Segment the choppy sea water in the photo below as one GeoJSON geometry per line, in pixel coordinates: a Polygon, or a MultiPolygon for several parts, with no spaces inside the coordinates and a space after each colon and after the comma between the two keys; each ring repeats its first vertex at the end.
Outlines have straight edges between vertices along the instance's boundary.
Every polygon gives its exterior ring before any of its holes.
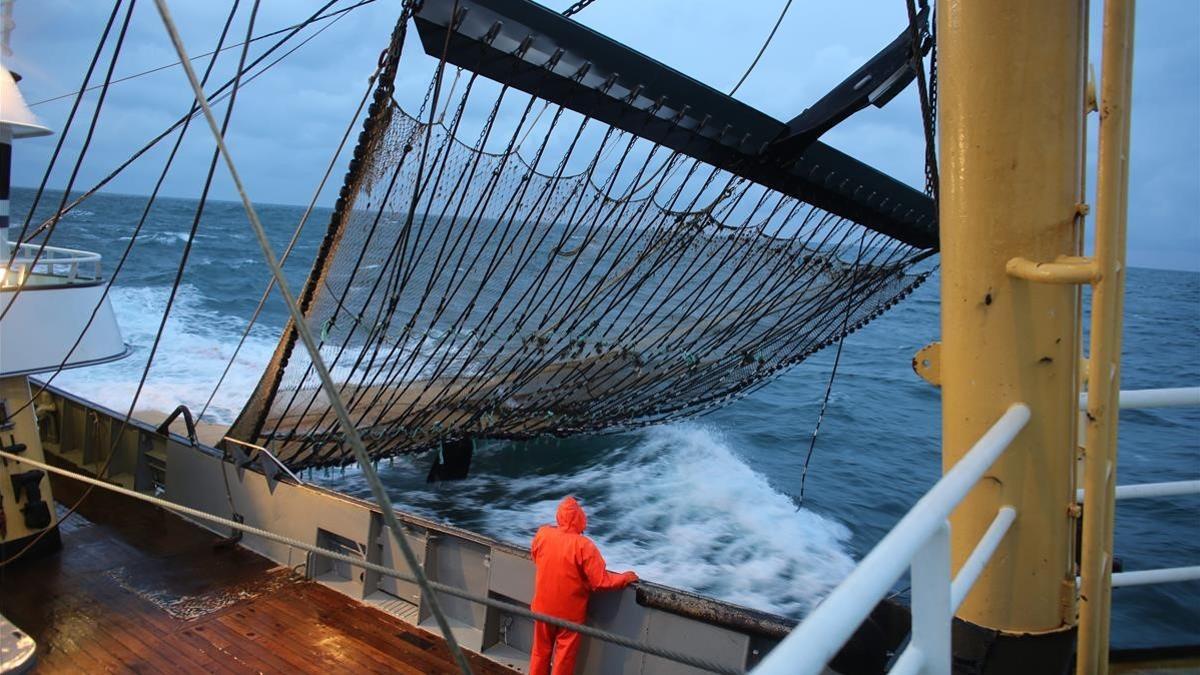
{"type": "MultiPolygon", "coordinates": [[[[802,508],[798,508],[803,461],[832,364],[833,349],[818,354],[750,397],[691,422],[630,433],[542,442],[485,444],[477,451],[469,480],[430,486],[424,482],[429,458],[404,458],[380,466],[393,498],[402,508],[524,545],[539,524],[552,520],[554,504],[565,493],[578,495],[589,514],[589,529],[614,569],[633,568],[649,579],[790,616],[802,616],[824,596],[936,480],[940,471],[939,393],[911,373],[911,355],[939,335],[936,276],[909,299],[846,341],[833,392],[810,467],[802,508]]],[[[136,408],[167,411],[182,402],[197,411],[205,406],[269,278],[239,204],[209,202],[148,381],[136,408]]],[[[174,279],[196,208],[193,200],[159,199],[115,284],[112,301],[133,356],[117,363],[62,373],[54,383],[117,410],[128,408],[174,279]]],[[[1127,280],[1124,388],[1200,385],[1200,274],[1196,273],[1132,269],[1127,280]]],[[[1121,419],[1120,484],[1200,478],[1200,410],[1126,411],[1121,419]]],[[[1124,502],[1118,507],[1116,551],[1128,570],[1200,564],[1200,497],[1124,502]]],[[[1116,590],[1113,603],[1114,645],[1134,646],[1200,641],[1200,582],[1116,590]]],[[[61,222],[50,243],[102,252],[110,274],[128,244],[145,197],[98,194],[61,222]]],[[[210,421],[230,422],[253,388],[286,320],[277,296],[269,302],[205,415],[210,421]]],[[[286,268],[295,287],[302,282],[328,220],[328,210],[316,211],[286,268]]],[[[260,214],[280,250],[304,211],[294,206],[260,205],[260,214]]],[[[313,474],[312,480],[351,494],[366,496],[366,486],[355,471],[313,474]]],[[[32,200],[32,190],[14,189],[14,221],[18,227],[32,200]]],[[[54,206],[62,194],[47,194],[54,206]]]]}

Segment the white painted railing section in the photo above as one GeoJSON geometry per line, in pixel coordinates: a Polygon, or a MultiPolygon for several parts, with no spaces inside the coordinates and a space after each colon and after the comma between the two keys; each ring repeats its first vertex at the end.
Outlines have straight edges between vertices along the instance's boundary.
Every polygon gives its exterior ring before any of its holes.
{"type": "MultiPolygon", "coordinates": [[[[897,657],[890,672],[897,674],[929,673],[939,675],[951,673],[950,639],[952,618],[1019,515],[1014,507],[1003,506],[955,577],[950,579],[949,515],[1028,422],[1031,411],[1023,404],[1014,404],[994,425],[912,508],[838,587],[753,670],[754,675],[819,674],[907,569],[911,573],[913,632],[907,648],[897,657]]],[[[1120,391],[1120,409],[1200,407],[1200,387],[1120,391]]],[[[1200,579],[1200,565],[1112,574],[1112,587],[1180,582],[1200,579]]],[[[1171,497],[1200,494],[1200,480],[1177,481],[1116,487],[1116,500],[1171,497]]],[[[1088,405],[1085,394],[1080,399],[1081,410],[1088,405]]],[[[1079,489],[1076,500],[1083,502],[1084,490],[1079,489]]]]}
{"type": "MultiPolygon", "coordinates": [[[[1200,407],[1200,387],[1125,390],[1120,392],[1119,404],[1121,409],[1138,409],[1192,407],[1200,407]]],[[[1200,579],[1200,566],[1180,567],[1142,570],[1112,573],[1111,584],[1112,588],[1143,585],[1175,583],[1200,579]]],[[[1114,498],[1118,501],[1134,499],[1166,498],[1200,494],[1200,480],[1182,480],[1176,481],[1116,486],[1114,498]]],[[[1080,488],[1077,492],[1077,501],[1082,503],[1085,498],[1085,491],[1080,488]]],[[[1081,406],[1086,408],[1086,395],[1081,400],[1081,406]]]]}
{"type": "MultiPolygon", "coordinates": [[[[1124,390],[1119,393],[1119,408],[1123,410],[1128,409],[1142,409],[1180,407],[1200,407],[1200,387],[1185,387],[1181,388],[1169,388],[1134,390],[1124,390]]],[[[1086,409],[1087,403],[1087,395],[1083,394],[1080,398],[1080,409],[1086,409]]]]}
{"type": "MultiPolygon", "coordinates": [[[[1115,490],[1115,497],[1116,501],[1135,499],[1158,498],[1200,494],[1200,480],[1184,480],[1179,481],[1139,484],[1117,486],[1115,490]]],[[[1085,494],[1083,488],[1077,490],[1077,501],[1083,503],[1085,494]]]]}
{"type": "Polygon", "coordinates": [[[1143,585],[1173,583],[1200,580],[1200,566],[1189,566],[1185,567],[1167,568],[1116,573],[1112,574],[1112,587],[1117,587],[1143,585]]]}
{"type": "Polygon", "coordinates": [[[97,253],[59,247],[33,244],[8,244],[0,247],[0,287],[19,287],[31,274],[57,278],[61,283],[94,282],[101,278],[101,256],[97,253]]]}
{"type": "Polygon", "coordinates": [[[58,247],[9,243],[0,246],[0,326],[0,376],[24,375],[92,365],[122,358],[130,353],[122,338],[118,322],[101,275],[101,258],[100,254],[58,247]]]}
{"type": "Polygon", "coordinates": [[[908,651],[896,664],[913,672],[950,673],[950,628],[952,585],[950,575],[948,517],[1029,421],[1030,409],[1023,404],[1014,404],[946,474],[930,489],[830,595],[760,663],[753,673],[761,675],[820,673],[906,570],[912,567],[914,634],[908,651]]]}

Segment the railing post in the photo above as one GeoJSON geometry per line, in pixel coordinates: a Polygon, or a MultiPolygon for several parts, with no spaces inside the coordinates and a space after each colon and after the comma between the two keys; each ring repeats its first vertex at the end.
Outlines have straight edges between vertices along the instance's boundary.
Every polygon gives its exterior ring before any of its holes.
{"type": "Polygon", "coordinates": [[[1083,180],[1087,5],[1085,0],[975,0],[944,3],[938,7],[940,202],[943,470],[951,468],[997,416],[1016,400],[1029,404],[1031,422],[951,517],[952,568],[960,569],[1004,505],[1016,508],[1017,520],[959,609],[958,617],[984,630],[966,630],[987,647],[971,651],[1021,661],[1025,649],[1040,648],[1047,671],[1070,662],[1075,619],[1074,518],[1074,450],[1077,445],[1078,370],[1080,358],[1080,292],[1078,286],[1010,277],[1007,264],[1016,257],[1047,264],[1082,254],[1083,180]]]}
{"type": "Polygon", "coordinates": [[[919,550],[913,559],[911,571],[912,595],[912,633],[911,644],[922,654],[922,672],[931,675],[951,675],[951,625],[952,619],[951,598],[950,527],[948,521],[940,527],[919,550]]]}

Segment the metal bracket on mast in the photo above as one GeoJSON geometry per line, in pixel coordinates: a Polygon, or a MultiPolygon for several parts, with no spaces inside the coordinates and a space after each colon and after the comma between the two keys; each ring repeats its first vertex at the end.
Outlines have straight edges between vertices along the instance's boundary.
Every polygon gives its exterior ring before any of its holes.
{"type": "Polygon", "coordinates": [[[1006,271],[1009,276],[1029,281],[1060,284],[1093,284],[1101,280],[1101,272],[1095,260],[1089,257],[1071,256],[1060,256],[1053,262],[1039,263],[1020,257],[1010,259],[1006,264],[1006,271]]]}
{"type": "Polygon", "coordinates": [[[936,387],[941,387],[941,341],[934,341],[917,351],[912,360],[912,367],[915,373],[928,383],[936,387]]]}

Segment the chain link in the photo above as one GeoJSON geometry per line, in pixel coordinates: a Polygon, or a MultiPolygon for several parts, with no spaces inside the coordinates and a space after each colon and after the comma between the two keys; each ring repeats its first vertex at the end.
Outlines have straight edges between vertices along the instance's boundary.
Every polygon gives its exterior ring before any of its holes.
{"type": "MultiPolygon", "coordinates": [[[[931,41],[928,89],[928,114],[926,118],[926,126],[930,135],[935,135],[937,127],[937,121],[938,73],[937,68],[938,62],[936,32],[936,19],[935,14],[931,21],[930,43],[931,41]]],[[[934,197],[936,192],[938,171],[937,166],[937,158],[935,153],[930,153],[927,159],[926,169],[927,187],[927,193],[934,197]]]]}
{"type": "Polygon", "coordinates": [[[925,165],[926,193],[937,203],[939,184],[936,151],[936,32],[930,29],[928,24],[918,25],[918,4],[923,12],[929,10],[928,0],[907,0],[906,4],[910,23],[910,31],[912,38],[912,64],[918,87],[926,149],[925,165]],[[922,55],[925,43],[929,46],[931,57],[929,77],[927,82],[922,55]]]}
{"type": "Polygon", "coordinates": [[[562,12],[562,16],[569,17],[584,9],[594,2],[596,0],[578,0],[562,12]]]}

